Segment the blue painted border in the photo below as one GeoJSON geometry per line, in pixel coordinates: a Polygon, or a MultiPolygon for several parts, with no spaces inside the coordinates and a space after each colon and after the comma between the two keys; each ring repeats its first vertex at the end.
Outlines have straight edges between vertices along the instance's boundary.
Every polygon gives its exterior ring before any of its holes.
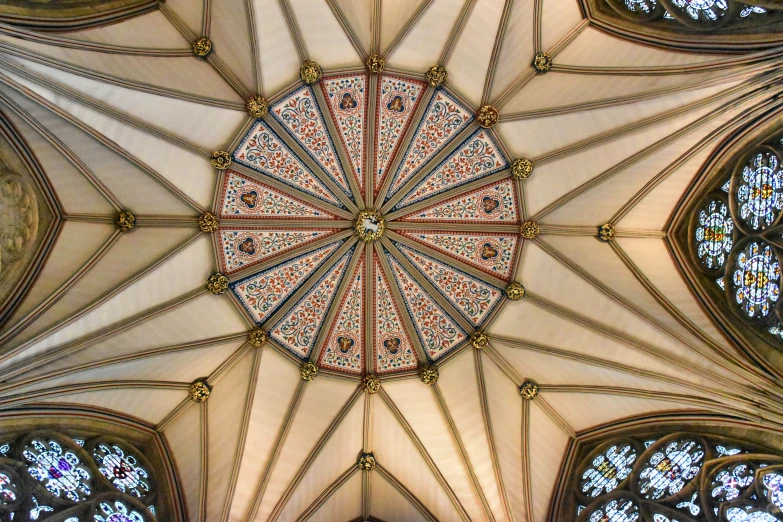
{"type": "MultiPolygon", "coordinates": [[[[349,179],[345,172],[330,132],[326,124],[324,116],[312,87],[308,86],[303,87],[295,90],[287,95],[286,97],[270,107],[269,114],[279,123],[289,136],[297,142],[305,152],[323,171],[327,176],[331,178],[331,176],[318,158],[314,156],[300,140],[290,131],[281,118],[274,113],[274,109],[285,103],[292,96],[304,89],[309,91],[314,102],[315,109],[319,116],[339,169],[346,181],[349,179]]],[[[336,181],[335,183],[340,189],[353,200],[353,194],[342,187],[336,181]]]]}
{"type": "Polygon", "coordinates": [[[287,185],[301,192],[312,196],[331,205],[344,209],[347,209],[334,194],[331,190],[329,190],[317,176],[309,170],[304,162],[286,145],[284,141],[270,126],[266,125],[262,118],[258,118],[240,141],[239,144],[232,154],[232,159],[238,163],[249,168],[254,171],[269,177],[287,185]],[[271,174],[258,168],[244,160],[240,160],[237,156],[241,146],[256,129],[259,123],[263,124],[266,131],[273,135],[285,150],[286,150],[300,162],[305,170],[310,173],[323,190],[334,197],[335,202],[330,201],[315,193],[307,191],[289,181],[271,174]]]}
{"type": "Polygon", "coordinates": [[[487,129],[479,128],[459,145],[452,153],[433,169],[427,177],[420,182],[412,189],[395,205],[394,209],[397,210],[421,201],[425,201],[441,193],[455,189],[463,185],[477,181],[505,169],[509,167],[509,161],[492,132],[487,129]],[[450,187],[439,190],[424,198],[414,201],[409,202],[404,205],[401,204],[413,193],[424,184],[444,165],[460,153],[465,144],[474,139],[481,131],[486,131],[487,135],[493,146],[497,149],[498,153],[505,163],[503,166],[492,169],[479,177],[462,182],[450,187]]]}
{"type": "Polygon", "coordinates": [[[393,243],[403,255],[438,291],[444,298],[448,300],[461,315],[472,324],[474,324],[472,319],[457,305],[453,301],[441,287],[438,283],[434,281],[417,265],[413,261],[405,251],[405,249],[413,251],[425,258],[436,263],[447,266],[451,269],[468,279],[498,290],[501,295],[495,300],[477,326],[480,327],[490,317],[492,312],[502,299],[503,295],[503,289],[497,287],[475,277],[471,276],[449,264],[443,262],[423,253],[417,249],[402,244],[396,241],[392,241],[393,243]]]}
{"type": "MultiPolygon", "coordinates": [[[[448,146],[449,143],[458,136],[460,132],[466,128],[474,119],[473,114],[469,107],[466,107],[446,90],[439,86],[433,94],[423,115],[418,123],[416,130],[413,137],[407,147],[396,172],[389,186],[391,187],[399,176],[406,158],[414,144],[420,130],[426,119],[427,115],[435,102],[435,98],[440,91],[457,105],[469,114],[468,118],[460,129],[455,132],[443,143],[440,146],[431,157],[421,164],[410,176],[414,176],[429,164],[432,159],[439,151],[448,146]]],[[[385,203],[395,194],[400,190],[387,193],[385,203]]]]}
{"type": "MultiPolygon", "coordinates": [[[[408,303],[408,298],[401,291],[407,312],[413,324],[420,342],[422,343],[425,353],[425,355],[430,362],[434,362],[449,353],[457,347],[459,343],[444,351],[436,358],[431,358],[424,346],[424,342],[418,324],[413,318],[413,314],[408,303]]],[[[410,273],[396,260],[388,250],[383,249],[389,263],[398,266],[400,270],[404,272],[420,289],[423,295],[428,295],[425,291],[410,273]]],[[[436,301],[429,297],[432,304],[445,316],[449,318],[453,322],[455,327],[467,337],[469,337],[468,333],[464,331],[451,315],[445,312],[436,301]]],[[[402,286],[399,281],[396,274],[392,269],[392,275],[398,288],[402,286]]]]}
{"type": "MultiPolygon", "coordinates": [[[[311,288],[302,298],[293,305],[292,310],[298,306],[307,299],[319,288],[321,284],[330,274],[333,268],[339,264],[344,259],[349,258],[345,265],[337,283],[337,286],[326,307],[327,312],[331,309],[335,298],[344,279],[348,270],[350,263],[350,256],[352,256],[356,247],[352,247],[330,267],[325,273],[311,288]]],[[[313,343],[308,349],[307,354],[303,356],[288,347],[287,343],[274,336],[272,332],[289,317],[285,316],[269,329],[270,337],[275,340],[298,358],[303,361],[309,358],[318,337],[326,322],[325,317],[319,326],[313,336],[313,343]]]]}
{"type": "MultiPolygon", "coordinates": [[[[231,290],[241,305],[245,308],[249,315],[251,320],[259,326],[265,323],[257,321],[253,312],[247,305],[236,290],[237,286],[247,281],[269,272],[278,268],[296,261],[315,252],[326,249],[336,244],[335,252],[345,241],[341,239],[323,246],[323,247],[311,250],[287,261],[276,265],[266,270],[257,272],[240,280],[234,282],[230,284],[231,290]]],[[[290,294],[289,297],[278,302],[278,304],[269,311],[269,315],[273,314],[278,309],[290,299],[290,294]]],[[[317,265],[312,272],[314,272],[335,255],[333,251],[317,265]]],[[[305,284],[310,278],[308,275],[299,285],[305,284]]]]}

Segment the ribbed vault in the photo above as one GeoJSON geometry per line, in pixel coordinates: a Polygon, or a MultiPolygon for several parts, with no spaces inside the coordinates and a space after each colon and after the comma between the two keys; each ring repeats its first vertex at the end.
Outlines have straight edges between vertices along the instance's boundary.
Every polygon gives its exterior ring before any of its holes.
{"type": "Polygon", "coordinates": [[[584,14],[577,0],[169,0],[142,14],[57,33],[0,23],[0,107],[4,129],[13,128],[37,162],[61,209],[60,226],[40,270],[0,327],[0,408],[13,413],[39,407],[108,411],[144,426],[163,440],[175,472],[171,521],[321,520],[565,520],[549,510],[569,481],[562,475],[581,440],[634,419],[692,415],[780,434],[783,418],[781,381],[748,358],[743,338],[728,338],[696,299],[672,258],[669,221],[711,153],[730,135],[780,108],[780,51],[747,49],[737,36],[735,54],[725,54],[726,39],[705,42],[699,53],[652,47],[639,39],[614,37],[584,14]],[[410,345],[409,366],[385,373],[371,352],[382,339],[372,327],[378,306],[362,306],[363,361],[350,371],[328,367],[321,356],[342,335],[336,327],[353,286],[368,304],[378,285],[388,284],[387,307],[399,316],[399,345],[410,345]],[[330,257],[297,280],[287,272],[288,293],[261,315],[236,287],[293,259],[329,247],[330,257]],[[455,168],[437,171],[480,134],[498,150],[496,169],[399,206],[421,182],[450,177],[455,168]],[[296,353],[275,329],[327,281],[338,271],[323,324],[309,347],[296,353]],[[402,180],[409,150],[438,95],[463,108],[465,124],[450,139],[435,137],[431,153],[402,180]],[[497,304],[477,321],[417,266],[436,262],[496,292],[497,304]],[[485,252],[507,253],[505,271],[474,262],[453,248],[410,239],[434,221],[442,235],[504,238],[485,252]],[[509,195],[510,219],[441,221],[438,206],[468,202],[488,186],[509,195]],[[286,248],[250,241],[258,260],[242,262],[222,234],[264,231],[323,231],[286,248]],[[348,77],[366,81],[361,146],[329,96],[351,105],[338,83],[348,77]],[[422,325],[436,310],[463,335],[441,352],[428,352],[422,325]],[[321,119],[315,137],[299,132],[283,113],[291,100],[309,96],[321,119]],[[284,166],[273,170],[252,161],[243,146],[264,133],[276,138],[284,166]],[[383,238],[366,243],[355,233],[355,217],[364,208],[380,210],[389,223],[383,238]],[[414,100],[402,81],[421,95],[391,144],[381,141],[385,113],[414,100]],[[228,210],[229,181],[257,192],[236,215],[228,210]],[[287,203],[265,214],[246,206],[264,191],[287,203]],[[394,78],[401,101],[384,97],[384,79],[394,78]],[[448,73],[442,86],[430,69],[437,64],[448,73]],[[312,80],[308,61],[315,61],[322,77],[312,80]],[[416,316],[424,301],[437,305],[416,316]]]}

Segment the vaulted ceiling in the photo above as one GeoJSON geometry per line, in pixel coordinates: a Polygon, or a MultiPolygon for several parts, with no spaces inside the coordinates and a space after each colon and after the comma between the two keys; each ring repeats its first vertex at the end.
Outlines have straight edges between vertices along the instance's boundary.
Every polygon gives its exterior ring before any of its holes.
{"type": "MultiPolygon", "coordinates": [[[[700,301],[672,252],[671,218],[704,174],[703,166],[719,145],[763,117],[779,122],[780,50],[771,42],[705,45],[693,54],[680,43],[612,35],[578,0],[168,0],[164,3],[119,2],[92,14],[101,23],[89,28],[79,14],[70,26],[0,23],[0,159],[37,207],[37,229],[23,257],[0,257],[0,408],[17,412],[41,404],[100,411],[102,415],[133,419],[162,434],[178,478],[172,520],[205,521],[299,520],[547,520],[562,465],[581,436],[630,418],[678,413],[734,417],[758,429],[781,430],[781,368],[776,360],[761,368],[758,351],[726,331],[700,301]],[[508,222],[457,221],[430,227],[450,236],[508,236],[507,274],[475,266],[451,246],[415,248],[496,291],[497,305],[478,323],[404,258],[418,242],[399,240],[420,225],[390,219],[385,239],[365,245],[354,233],[352,216],[374,198],[372,176],[352,178],[342,193],[327,166],[272,113],[303,86],[299,68],[307,59],[317,62],[325,79],[343,75],[367,78],[367,107],[377,108],[375,78],[364,67],[370,54],[385,58],[384,75],[418,83],[426,100],[436,92],[424,74],[438,63],[449,73],[442,91],[464,110],[466,122],[455,141],[437,142],[425,170],[430,173],[480,127],[472,116],[485,104],[498,109],[499,121],[486,132],[504,158],[486,180],[435,194],[419,211],[495,182],[512,188],[514,210],[508,222]],[[227,271],[220,231],[264,224],[245,214],[232,226],[224,208],[224,187],[230,175],[244,176],[300,203],[291,224],[269,221],[283,230],[314,230],[313,208],[326,213],[345,246],[320,270],[298,282],[276,318],[281,318],[322,281],[321,276],[346,252],[344,271],[385,276],[417,363],[387,374],[373,363],[371,327],[366,327],[365,368],[331,372],[315,358],[324,348],[312,344],[298,356],[243,300],[230,273],[231,290],[214,296],[205,286],[210,275],[227,271]],[[263,120],[333,197],[333,203],[237,160],[242,140],[263,120]],[[425,335],[415,317],[416,291],[438,305],[424,310],[424,319],[438,307],[465,333],[441,356],[425,351],[425,335]],[[262,95],[274,109],[261,121],[248,116],[246,101],[262,95]],[[189,388],[198,379],[212,386],[206,402],[191,401],[189,388]],[[437,383],[424,384],[415,368],[426,360],[440,373],[437,383]],[[209,159],[214,151],[228,151],[236,170],[216,169],[209,159]],[[217,214],[222,228],[204,234],[198,220],[207,211],[217,214]],[[533,162],[529,177],[513,177],[510,165],[522,157],[533,162]],[[248,332],[262,325],[271,337],[260,348],[248,341],[248,332]],[[132,211],[136,226],[124,233],[115,223],[118,212],[132,211]],[[318,377],[304,381],[299,368],[308,359],[321,365],[318,377]],[[194,54],[192,43],[205,35],[213,46],[205,58],[194,54]],[[551,70],[538,71],[530,64],[541,51],[553,58],[551,70]],[[363,377],[374,372],[380,375],[380,392],[366,393],[363,377]],[[525,287],[523,299],[509,299],[505,286],[515,280],[525,287]],[[359,456],[371,452],[377,464],[372,472],[357,469],[359,456]],[[526,400],[519,389],[528,380],[538,384],[538,396],[526,400]],[[489,346],[473,347],[473,329],[486,331],[489,346]],[[598,237],[599,226],[609,223],[615,235],[598,237]]],[[[320,84],[313,90],[343,174],[354,172],[339,121],[332,122],[320,84]]],[[[378,112],[367,109],[363,149],[376,167],[378,112]]],[[[241,268],[242,278],[276,266],[272,251],[261,251],[258,268],[241,268]]],[[[409,144],[427,105],[421,103],[399,140],[409,144]]],[[[326,343],[330,327],[343,313],[338,298],[318,340],[326,343]]],[[[374,319],[369,279],[362,300],[367,324],[374,319]]],[[[334,289],[342,297],[352,279],[345,276],[334,289]]],[[[295,248],[285,260],[326,245],[295,248]]],[[[5,219],[18,227],[22,213],[5,219]]]]}

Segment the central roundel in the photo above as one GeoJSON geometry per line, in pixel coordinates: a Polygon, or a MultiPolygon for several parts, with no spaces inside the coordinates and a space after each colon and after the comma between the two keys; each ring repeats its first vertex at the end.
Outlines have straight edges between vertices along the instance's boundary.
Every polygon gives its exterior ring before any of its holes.
{"type": "Polygon", "coordinates": [[[383,236],[386,226],[385,219],[377,210],[367,209],[360,212],[357,216],[354,227],[357,234],[364,242],[370,242],[378,240],[383,236]]]}
{"type": "Polygon", "coordinates": [[[494,129],[481,128],[473,118],[477,110],[443,87],[434,88],[421,79],[385,73],[369,75],[359,71],[336,75],[325,74],[315,85],[301,84],[275,97],[266,116],[252,121],[231,152],[232,165],[221,173],[220,227],[213,235],[222,273],[230,279],[230,295],[274,345],[301,360],[316,363],[320,371],[379,375],[395,372],[415,372],[419,365],[437,363],[468,344],[473,332],[486,329],[504,301],[504,289],[513,278],[521,245],[518,183],[510,173],[511,160],[494,129]]]}

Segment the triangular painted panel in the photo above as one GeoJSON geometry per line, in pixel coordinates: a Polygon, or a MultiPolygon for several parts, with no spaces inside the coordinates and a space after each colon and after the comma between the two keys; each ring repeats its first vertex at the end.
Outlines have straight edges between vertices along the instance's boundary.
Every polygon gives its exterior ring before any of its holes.
{"type": "Polygon", "coordinates": [[[250,218],[292,219],[336,219],[336,216],[257,181],[232,171],[228,170],[226,174],[223,190],[223,206],[220,212],[221,217],[250,218]]]}
{"type": "Polygon", "coordinates": [[[367,85],[368,77],[364,74],[357,75],[346,75],[324,78],[321,83],[322,90],[328,103],[328,107],[336,127],[340,133],[340,137],[353,169],[354,175],[359,186],[363,191],[363,182],[366,161],[365,154],[366,147],[365,143],[368,105],[367,100],[367,85]]]}
{"type": "Polygon", "coordinates": [[[337,232],[339,229],[309,229],[291,230],[276,228],[257,228],[243,227],[232,229],[225,229],[221,228],[219,234],[221,246],[221,265],[224,274],[231,274],[266,260],[337,232]]]}
{"type": "Polygon", "coordinates": [[[281,306],[290,295],[344,242],[337,241],[262,272],[251,276],[231,284],[231,288],[238,298],[240,302],[259,325],[263,323],[266,318],[281,306]]]}
{"type": "Polygon", "coordinates": [[[486,234],[472,233],[465,233],[453,231],[429,232],[405,231],[400,230],[399,233],[414,240],[484,271],[509,281],[517,249],[518,236],[514,234],[490,233],[486,234]]]}
{"type": "Polygon", "coordinates": [[[401,319],[389,285],[376,255],[374,262],[374,296],[373,300],[375,315],[375,342],[374,353],[376,374],[382,374],[418,368],[418,360],[411,341],[401,319]]]}
{"type": "Polygon", "coordinates": [[[267,175],[325,201],[344,207],[332,193],[293,153],[274,132],[268,127],[264,121],[258,119],[239,145],[233,155],[233,160],[252,169],[267,175]]]}
{"type": "Polygon", "coordinates": [[[296,355],[303,359],[308,357],[322,326],[327,313],[348,266],[353,251],[351,250],[340,258],[331,269],[314,284],[310,290],[270,331],[270,336],[296,355]]]}
{"type": "Polygon", "coordinates": [[[438,89],[431,100],[397,171],[391,184],[387,198],[396,193],[404,183],[420,170],[422,166],[447,145],[463,129],[474,119],[471,111],[442,89],[438,89]]]}
{"type": "Polygon", "coordinates": [[[508,162],[489,131],[485,129],[480,129],[465,141],[394,207],[401,208],[443,192],[500,171],[508,167],[508,162]]]}
{"type": "Polygon", "coordinates": [[[364,288],[365,284],[364,263],[364,255],[355,268],[350,284],[345,293],[335,316],[320,357],[319,366],[329,369],[349,372],[358,374],[362,373],[364,361],[364,317],[365,303],[364,288]]]}
{"type": "Polygon", "coordinates": [[[460,223],[519,224],[519,213],[515,186],[512,180],[505,180],[500,182],[484,186],[468,193],[457,196],[446,201],[431,206],[400,218],[401,221],[445,222],[460,223]]]}
{"type": "Polygon", "coordinates": [[[429,359],[436,360],[448,353],[452,349],[467,339],[467,335],[451,317],[428,295],[408,272],[400,266],[394,258],[387,252],[387,257],[391,265],[394,276],[423,347],[429,359]]]}
{"type": "Polygon", "coordinates": [[[289,133],[342,189],[346,194],[351,195],[351,191],[346,177],[341,166],[332,141],[312,90],[309,86],[303,86],[271,107],[271,113],[285,128],[289,133]]]}
{"type": "Polygon", "coordinates": [[[408,80],[393,76],[384,75],[379,78],[378,101],[376,120],[375,145],[375,191],[379,189],[384,177],[402,138],[419,103],[421,94],[427,84],[423,82],[408,80]]]}
{"type": "Polygon", "coordinates": [[[405,256],[432,284],[447,299],[470,321],[477,326],[481,325],[502,298],[502,290],[430,257],[399,243],[395,243],[398,248],[405,256]]]}

